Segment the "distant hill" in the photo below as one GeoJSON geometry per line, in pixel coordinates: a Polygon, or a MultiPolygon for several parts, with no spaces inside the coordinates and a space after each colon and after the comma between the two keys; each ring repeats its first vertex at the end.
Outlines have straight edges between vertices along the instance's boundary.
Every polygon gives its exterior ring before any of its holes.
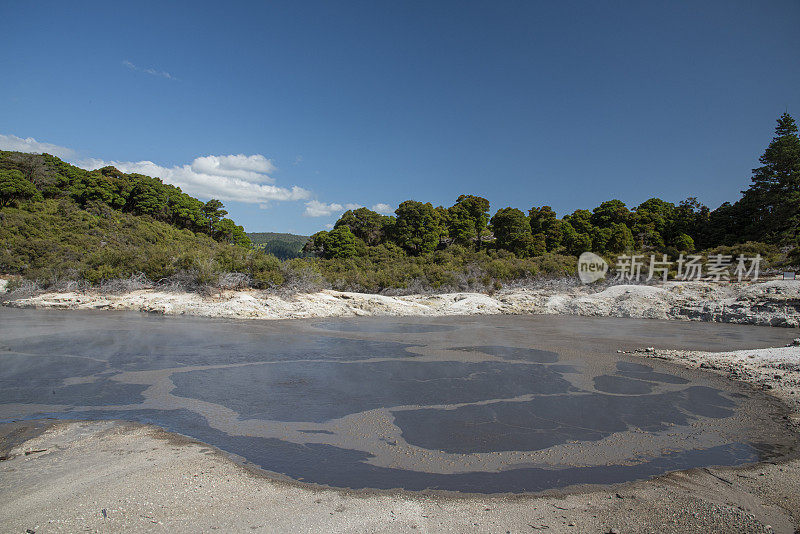
{"type": "Polygon", "coordinates": [[[246,233],[256,248],[260,248],[282,260],[308,256],[308,254],[302,252],[302,249],[310,237],[287,233],[259,232],[257,233],[246,233]]]}

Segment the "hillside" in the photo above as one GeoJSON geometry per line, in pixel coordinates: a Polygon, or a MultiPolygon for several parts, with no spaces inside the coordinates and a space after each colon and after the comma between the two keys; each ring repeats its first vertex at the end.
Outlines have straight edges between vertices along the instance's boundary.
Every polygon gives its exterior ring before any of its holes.
{"type": "Polygon", "coordinates": [[[278,271],[278,260],[250,249],[250,242],[242,228],[227,218],[221,202],[214,200],[205,203],[158,179],[138,174],[126,174],[111,166],[90,172],[68,164],[53,156],[0,151],[0,273],[20,275],[45,287],[69,281],[80,281],[96,284],[143,273],[150,281],[165,280],[187,285],[216,283],[220,274],[235,272],[251,279],[256,285],[272,283],[278,271]]]}
{"type": "Polygon", "coordinates": [[[271,254],[282,260],[303,257],[308,255],[301,250],[309,240],[309,236],[305,236],[287,233],[261,232],[247,234],[254,246],[263,250],[267,253],[271,254]]]}

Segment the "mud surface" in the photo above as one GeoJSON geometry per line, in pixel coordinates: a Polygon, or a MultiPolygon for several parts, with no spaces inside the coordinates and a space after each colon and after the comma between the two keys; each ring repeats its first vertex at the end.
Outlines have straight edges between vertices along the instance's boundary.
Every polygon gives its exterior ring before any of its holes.
{"type": "Polygon", "coordinates": [[[432,489],[479,493],[543,491],[581,484],[626,482],[685,468],[751,463],[784,455],[796,442],[783,420],[786,411],[772,399],[716,376],[618,353],[648,345],[660,349],[736,350],[786,344],[795,335],[793,331],[733,325],[596,318],[532,316],[310,320],[265,322],[148,316],[122,312],[54,312],[0,308],[0,420],[54,418],[77,419],[122,419],[155,424],[214,445],[269,471],[302,481],[339,487],[413,490],[432,489]]]}

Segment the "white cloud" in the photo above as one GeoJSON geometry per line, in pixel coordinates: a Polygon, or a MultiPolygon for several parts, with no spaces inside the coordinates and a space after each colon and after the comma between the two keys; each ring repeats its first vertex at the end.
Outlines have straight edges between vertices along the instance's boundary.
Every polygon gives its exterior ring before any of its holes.
{"type": "MultiPolygon", "coordinates": [[[[325,203],[315,200],[311,200],[305,203],[306,207],[303,215],[309,217],[320,217],[340,214],[347,210],[354,210],[365,206],[355,203],[348,203],[343,205],[338,203],[325,203]]],[[[387,204],[383,203],[379,203],[372,206],[370,209],[376,212],[384,214],[394,214],[394,208],[387,204]]]]}
{"type": "Polygon", "coordinates": [[[126,173],[137,173],[160,178],[165,182],[179,187],[188,194],[199,197],[265,205],[270,201],[287,201],[302,200],[310,197],[310,192],[297,186],[287,188],[265,184],[275,181],[265,173],[276,169],[269,160],[261,155],[246,156],[241,155],[207,156],[196,158],[191,164],[168,167],[161,166],[151,161],[126,162],[91,159],[80,161],[77,165],[91,170],[111,165],[126,173]]]}
{"type": "Polygon", "coordinates": [[[72,157],[75,153],[73,150],[53,144],[40,142],[31,137],[25,139],[12,135],[6,135],[0,134],[0,149],[5,150],[32,153],[47,153],[63,159],[72,157]]]}
{"type": "Polygon", "coordinates": [[[373,205],[371,209],[376,212],[386,215],[394,215],[395,208],[385,203],[379,203],[374,205],[373,205]]]}
{"type": "Polygon", "coordinates": [[[356,210],[362,207],[361,204],[348,204],[342,205],[334,202],[327,204],[318,200],[309,200],[306,204],[306,210],[302,213],[307,217],[325,217],[336,214],[343,213],[348,210],[356,210]]]}
{"type": "Polygon", "coordinates": [[[329,216],[335,213],[343,211],[343,205],[336,203],[332,203],[328,204],[315,200],[306,202],[306,208],[303,215],[310,217],[316,217],[329,216]]]}
{"type": "Polygon", "coordinates": [[[242,154],[237,155],[197,157],[191,164],[191,169],[197,173],[232,177],[255,183],[271,183],[275,181],[267,173],[275,172],[276,168],[270,160],[261,155],[246,156],[242,154]]]}
{"type": "Polygon", "coordinates": [[[161,77],[172,80],[177,79],[169,73],[165,71],[161,71],[153,68],[143,68],[139,67],[128,60],[124,60],[122,64],[131,70],[148,74],[155,76],[161,77]]]}
{"type": "Polygon", "coordinates": [[[338,203],[331,203],[327,204],[316,200],[313,200],[306,202],[306,208],[303,215],[309,217],[320,217],[333,215],[342,213],[347,210],[353,210],[362,207],[362,205],[353,203],[348,203],[343,205],[338,203]]]}
{"type": "Polygon", "coordinates": [[[324,225],[324,227],[328,230],[330,230],[334,228],[334,224],[333,223],[329,223],[324,225]]]}

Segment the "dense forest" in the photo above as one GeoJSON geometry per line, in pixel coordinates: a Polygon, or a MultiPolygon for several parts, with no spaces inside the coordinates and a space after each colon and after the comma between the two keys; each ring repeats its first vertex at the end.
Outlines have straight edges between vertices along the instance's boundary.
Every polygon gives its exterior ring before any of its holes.
{"type": "Polygon", "coordinates": [[[17,275],[42,287],[57,287],[76,282],[111,287],[113,281],[132,277],[152,283],[190,287],[267,287],[306,290],[329,288],[366,291],[491,290],[510,282],[522,282],[542,275],[561,276],[575,272],[575,256],[587,250],[609,257],[624,252],[668,254],[672,259],[683,253],[761,254],[773,266],[800,265],[800,141],[793,117],[784,113],[778,120],[776,131],[740,199],[711,210],[691,196],[677,205],[654,197],[632,208],[619,200],[608,200],[591,210],[581,209],[560,218],[549,206],[535,206],[525,212],[509,206],[491,213],[489,200],[475,195],[462,194],[450,208],[407,199],[391,217],[363,208],[346,211],[330,231],[319,232],[308,238],[286,234],[251,234],[255,242],[228,217],[219,200],[199,201],[157,178],[122,172],[111,166],[90,172],[70,165],[53,156],[0,151],[0,273],[17,275]]]}

